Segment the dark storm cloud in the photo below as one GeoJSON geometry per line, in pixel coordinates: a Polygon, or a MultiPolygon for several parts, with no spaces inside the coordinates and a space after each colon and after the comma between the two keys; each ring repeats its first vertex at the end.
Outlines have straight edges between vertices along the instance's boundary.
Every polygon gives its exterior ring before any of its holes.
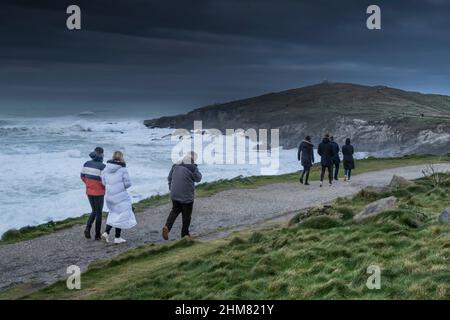
{"type": "Polygon", "coordinates": [[[100,105],[121,106],[126,105],[149,106],[178,106],[186,109],[203,104],[227,100],[314,83],[326,78],[336,81],[382,84],[423,91],[449,93],[449,60],[450,2],[437,0],[405,1],[353,1],[246,0],[155,1],[145,0],[113,1],[95,0],[86,1],[46,0],[36,1],[7,0],[0,3],[0,58],[1,68],[0,81],[1,107],[7,103],[24,104],[55,104],[93,106],[100,105]],[[65,27],[65,8],[72,3],[82,8],[82,31],[68,31],[65,27]],[[366,7],[374,3],[380,5],[382,12],[382,31],[370,31],[365,28],[366,7]]]}

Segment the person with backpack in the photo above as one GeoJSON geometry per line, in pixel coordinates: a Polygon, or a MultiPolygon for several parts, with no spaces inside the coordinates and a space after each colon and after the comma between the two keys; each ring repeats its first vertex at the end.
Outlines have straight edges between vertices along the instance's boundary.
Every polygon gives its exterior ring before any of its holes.
{"type": "Polygon", "coordinates": [[[95,220],[95,240],[101,240],[101,233],[102,215],[104,202],[105,188],[101,180],[101,174],[105,167],[103,160],[104,149],[98,146],[90,155],[91,160],[85,163],[81,171],[80,177],[86,187],[86,193],[92,210],[90,214],[84,231],[84,235],[87,239],[91,239],[91,228],[95,220]]]}
{"type": "Polygon", "coordinates": [[[300,143],[298,150],[298,154],[297,155],[298,161],[301,161],[301,166],[302,164],[303,170],[300,179],[300,183],[307,185],[309,185],[308,180],[309,178],[310,170],[315,160],[314,159],[314,150],[313,148],[314,146],[311,141],[311,137],[310,136],[306,136],[304,140],[300,143]],[[304,178],[305,176],[305,180],[304,182],[304,178]]]}
{"type": "Polygon", "coordinates": [[[168,181],[172,205],[172,209],[163,228],[162,233],[163,239],[168,240],[169,238],[169,234],[176,219],[181,212],[182,215],[182,224],[181,237],[190,237],[190,233],[189,230],[195,195],[195,183],[201,182],[202,176],[195,163],[197,156],[195,152],[191,152],[179,163],[173,165],[168,176],[168,181]]]}

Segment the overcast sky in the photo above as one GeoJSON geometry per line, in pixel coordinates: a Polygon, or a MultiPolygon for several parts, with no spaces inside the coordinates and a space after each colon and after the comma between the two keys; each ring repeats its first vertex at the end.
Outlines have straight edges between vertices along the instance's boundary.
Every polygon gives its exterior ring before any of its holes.
{"type": "Polygon", "coordinates": [[[0,0],[0,110],[23,108],[74,111],[105,109],[143,110],[150,115],[171,114],[216,102],[222,102],[316,83],[326,79],[333,81],[392,86],[417,91],[450,94],[449,80],[450,70],[450,0],[400,0],[390,1],[340,0],[314,0],[310,1],[290,0],[85,0],[42,0],[36,1],[0,0]],[[82,12],[82,31],[69,31],[66,27],[66,7],[71,4],[80,5],[82,12]],[[382,31],[371,31],[366,28],[366,7],[371,4],[378,4],[382,11],[382,31]]]}

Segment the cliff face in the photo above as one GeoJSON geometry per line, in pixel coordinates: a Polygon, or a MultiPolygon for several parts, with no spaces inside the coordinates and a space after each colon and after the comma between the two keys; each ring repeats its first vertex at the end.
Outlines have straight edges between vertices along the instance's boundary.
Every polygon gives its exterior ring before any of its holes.
{"type": "Polygon", "coordinates": [[[192,129],[194,120],[203,120],[203,128],[216,128],[225,132],[225,129],[251,128],[280,129],[280,144],[286,148],[294,148],[305,135],[312,135],[314,143],[318,143],[325,133],[332,133],[340,144],[348,137],[351,138],[357,150],[375,152],[380,155],[398,155],[412,153],[427,153],[444,154],[450,152],[450,97],[409,92],[381,86],[372,87],[350,84],[324,83],[317,85],[285,91],[237,101],[200,108],[183,115],[179,115],[150,120],[146,120],[144,124],[149,127],[163,127],[192,129]]]}

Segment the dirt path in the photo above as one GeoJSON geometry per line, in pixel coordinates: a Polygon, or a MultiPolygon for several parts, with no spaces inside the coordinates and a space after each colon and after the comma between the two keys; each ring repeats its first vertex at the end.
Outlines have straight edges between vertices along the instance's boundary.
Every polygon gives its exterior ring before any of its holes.
{"type": "MultiPolygon", "coordinates": [[[[221,192],[210,197],[198,198],[195,203],[191,231],[208,239],[215,233],[218,238],[225,233],[219,231],[253,225],[265,220],[327,202],[341,196],[349,196],[368,186],[380,186],[387,185],[394,174],[410,179],[420,178],[424,166],[420,165],[361,174],[353,177],[351,182],[337,182],[331,187],[325,185],[321,189],[315,181],[309,187],[292,183],[271,184],[254,189],[237,189],[221,192]]],[[[66,268],[71,265],[77,265],[84,271],[93,260],[110,258],[130,249],[151,242],[161,242],[160,230],[170,210],[169,204],[149,209],[137,215],[138,226],[131,230],[124,231],[122,236],[129,240],[127,244],[116,246],[97,241],[88,240],[83,237],[84,226],[78,226],[38,238],[9,245],[0,246],[0,290],[17,284],[32,282],[49,284],[66,276],[66,268]]],[[[178,219],[171,233],[172,240],[179,238],[181,219],[178,219]]],[[[436,167],[443,171],[450,171],[450,164],[441,164],[436,167]]]]}

